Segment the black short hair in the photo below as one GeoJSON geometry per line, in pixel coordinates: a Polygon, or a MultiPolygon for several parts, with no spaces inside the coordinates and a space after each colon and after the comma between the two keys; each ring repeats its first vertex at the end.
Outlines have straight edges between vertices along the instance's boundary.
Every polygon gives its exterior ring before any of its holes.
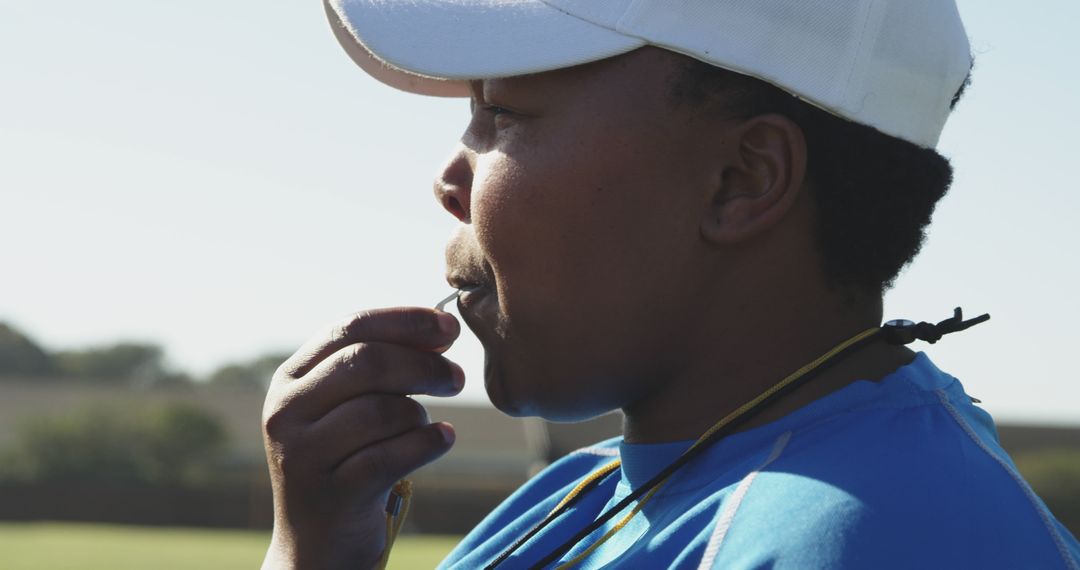
{"type": "MultiPolygon", "coordinates": [[[[816,237],[823,260],[825,274],[831,285],[850,293],[879,296],[891,286],[903,267],[917,255],[925,239],[925,231],[938,201],[943,197],[952,183],[952,168],[948,160],[936,152],[831,114],[765,82],[687,57],[685,64],[672,81],[672,94],[677,104],[705,105],[719,99],[714,96],[724,94],[722,113],[740,118],[773,113],[787,116],[802,129],[808,146],[807,178],[817,209],[816,237]]],[[[951,102],[954,106],[970,81],[970,75],[951,102]]]]}

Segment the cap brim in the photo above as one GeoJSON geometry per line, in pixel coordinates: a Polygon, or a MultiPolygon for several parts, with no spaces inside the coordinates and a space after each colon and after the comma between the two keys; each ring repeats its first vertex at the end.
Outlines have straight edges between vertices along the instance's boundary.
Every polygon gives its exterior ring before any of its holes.
{"type": "Polygon", "coordinates": [[[353,60],[371,76],[393,87],[418,94],[441,96],[469,96],[468,81],[543,72],[587,63],[622,54],[645,45],[646,41],[616,32],[562,12],[538,0],[520,0],[497,2],[462,2],[458,0],[415,0],[400,2],[381,0],[323,0],[336,37],[353,60]]]}

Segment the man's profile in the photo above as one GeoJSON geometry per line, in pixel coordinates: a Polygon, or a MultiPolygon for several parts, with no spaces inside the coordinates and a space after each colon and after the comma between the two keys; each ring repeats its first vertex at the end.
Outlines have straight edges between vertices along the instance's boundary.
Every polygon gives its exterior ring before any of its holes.
{"type": "MultiPolygon", "coordinates": [[[[484,385],[493,403],[505,413],[574,422],[619,408],[625,416],[623,435],[568,455],[545,469],[488,516],[443,563],[445,568],[848,568],[997,567],[1078,568],[1080,547],[1025,483],[997,442],[992,421],[950,376],[904,344],[916,337],[932,341],[980,322],[957,315],[940,323],[882,328],[882,294],[919,250],[935,205],[951,184],[951,166],[933,148],[972,71],[970,49],[954,1],[628,0],[331,0],[326,6],[333,31],[354,61],[382,82],[418,94],[469,97],[473,111],[458,148],[435,179],[435,199],[460,225],[447,247],[447,280],[457,289],[460,314],[485,347],[484,385]]],[[[452,426],[431,422],[410,394],[453,395],[465,384],[462,369],[441,356],[461,331],[453,315],[421,307],[365,311],[307,343],[280,368],[267,396],[264,425],[275,495],[275,530],[265,567],[370,567],[384,563],[396,521],[386,508],[394,483],[447,451],[454,441],[452,426]]]]}

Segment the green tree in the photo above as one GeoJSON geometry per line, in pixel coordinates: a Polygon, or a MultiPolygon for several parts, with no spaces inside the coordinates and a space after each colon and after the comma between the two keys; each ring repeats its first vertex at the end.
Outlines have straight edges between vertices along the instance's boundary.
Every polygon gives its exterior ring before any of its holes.
{"type": "Polygon", "coordinates": [[[7,323],[0,322],[0,376],[32,376],[37,377],[50,375],[54,373],[54,364],[49,354],[30,338],[7,323]]]}
{"type": "Polygon", "coordinates": [[[290,356],[284,353],[270,353],[246,362],[227,364],[217,369],[207,378],[210,386],[227,388],[265,391],[269,385],[271,378],[278,367],[290,356]]]}
{"type": "Polygon", "coordinates": [[[195,406],[182,404],[172,404],[151,410],[143,416],[142,423],[147,439],[148,479],[152,481],[175,483],[199,481],[211,477],[210,463],[223,448],[227,438],[226,430],[221,420],[203,409],[195,406]]]}
{"type": "Polygon", "coordinates": [[[166,370],[164,364],[164,352],[160,345],[126,342],[106,346],[56,352],[54,358],[58,371],[65,376],[82,379],[90,379],[100,382],[131,385],[135,384],[150,385],[169,377],[171,373],[166,370]]]}
{"type": "Polygon", "coordinates": [[[64,417],[39,418],[19,426],[13,445],[7,449],[0,464],[0,476],[9,479],[60,482],[87,481],[117,483],[174,484],[203,482],[211,478],[213,465],[226,442],[226,431],[220,419],[200,408],[188,404],[170,403],[140,408],[92,407],[64,417]]]}

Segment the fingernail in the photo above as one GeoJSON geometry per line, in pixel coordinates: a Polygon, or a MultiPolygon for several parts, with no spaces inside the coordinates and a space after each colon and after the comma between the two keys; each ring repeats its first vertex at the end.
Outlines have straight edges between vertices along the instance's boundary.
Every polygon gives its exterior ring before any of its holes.
{"type": "Polygon", "coordinates": [[[441,422],[437,424],[437,426],[444,440],[448,444],[453,444],[456,439],[456,434],[452,425],[446,422],[441,422]]]}
{"type": "Polygon", "coordinates": [[[451,369],[453,385],[456,393],[461,391],[464,387],[465,381],[465,373],[462,367],[456,363],[450,361],[450,369],[451,369]]]}
{"type": "Polygon", "coordinates": [[[445,312],[437,313],[437,319],[439,330],[444,333],[451,333],[455,331],[457,325],[455,316],[445,312]]]}

